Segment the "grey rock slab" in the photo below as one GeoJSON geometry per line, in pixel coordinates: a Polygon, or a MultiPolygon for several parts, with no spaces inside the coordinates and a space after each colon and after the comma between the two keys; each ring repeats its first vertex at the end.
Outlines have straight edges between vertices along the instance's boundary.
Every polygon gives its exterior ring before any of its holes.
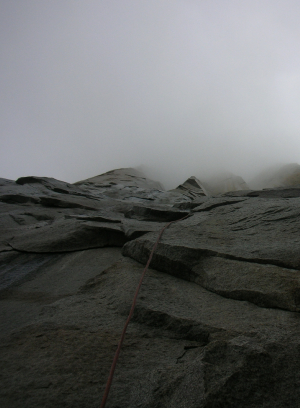
{"type": "Polygon", "coordinates": [[[14,408],[99,406],[113,357],[139,281],[146,262],[161,229],[165,224],[164,213],[194,210],[189,218],[172,224],[164,233],[153,258],[152,269],[148,270],[140,291],[133,319],[129,325],[107,406],[123,408],[210,408],[214,407],[247,408],[277,408],[297,406],[300,397],[299,252],[300,202],[295,188],[288,192],[293,198],[273,190],[264,197],[256,197],[251,191],[209,198],[202,196],[193,199],[178,192],[166,192],[142,176],[127,169],[121,169],[75,185],[45,178],[18,179],[21,184],[8,180],[0,180],[0,197],[0,216],[1,238],[4,252],[0,253],[0,332],[1,340],[0,353],[2,381],[0,406],[14,408]],[[138,220],[140,210],[146,218],[148,209],[161,211],[163,222],[138,220]],[[120,256],[121,246],[125,244],[123,252],[138,261],[120,256]],[[11,201],[5,202],[5,195],[15,195],[11,201]],[[134,218],[126,218],[125,214],[131,211],[134,218]]]}
{"type": "MultiPolygon", "coordinates": [[[[154,256],[152,265],[160,270],[168,271],[173,270],[183,273],[189,273],[200,258],[211,255],[258,263],[271,264],[294,269],[300,269],[299,247],[300,241],[298,234],[300,226],[300,199],[257,199],[247,199],[243,202],[219,206],[197,213],[187,219],[171,225],[164,233],[154,256]]],[[[124,246],[123,254],[144,263],[157,238],[157,234],[149,233],[142,237],[128,243],[124,246]]]]}
{"type": "Polygon", "coordinates": [[[22,294],[42,294],[46,297],[68,295],[76,293],[88,280],[98,275],[103,271],[122,258],[121,249],[117,247],[112,247],[108,248],[99,248],[60,254],[33,254],[14,252],[0,254],[0,291],[2,291],[2,297],[11,297],[10,293],[6,295],[8,289],[13,290],[14,296],[22,294]]]}
{"type": "Polygon", "coordinates": [[[30,203],[35,204],[40,202],[38,201],[40,201],[38,197],[29,196],[25,194],[19,194],[9,193],[7,194],[1,194],[0,199],[0,201],[11,204],[21,204],[30,203]]]}
{"type": "Polygon", "coordinates": [[[132,205],[133,204],[146,205],[161,204],[165,204],[171,206],[177,203],[190,202],[191,198],[179,193],[170,191],[164,191],[153,189],[131,186],[126,186],[120,184],[109,187],[111,188],[95,187],[93,189],[86,190],[91,192],[95,197],[98,197],[101,191],[101,198],[122,201],[132,205]],[[96,193],[95,188],[97,188],[98,193],[96,193]]]}
{"type": "Polygon", "coordinates": [[[158,232],[164,227],[165,223],[148,221],[148,222],[144,221],[140,221],[133,219],[123,219],[122,221],[122,225],[121,227],[124,232],[126,237],[130,240],[135,239],[149,232],[156,231],[158,232]]]}
{"type": "Polygon", "coordinates": [[[16,183],[17,182],[11,180],[7,180],[7,182],[4,182],[0,183],[0,199],[1,201],[5,201],[4,197],[11,195],[12,197],[15,196],[19,196],[17,195],[30,197],[37,196],[43,192],[41,191],[46,192],[48,190],[41,185],[33,185],[35,186],[27,185],[20,185],[16,183]]]}
{"type": "Polygon", "coordinates": [[[222,406],[229,407],[261,407],[268,408],[275,407],[279,408],[284,406],[289,407],[298,406],[299,390],[297,385],[299,380],[299,363],[292,357],[299,358],[299,352],[295,344],[286,346],[276,343],[266,344],[243,335],[226,342],[219,342],[211,343],[205,350],[202,358],[206,396],[204,407],[222,406]]]}
{"type": "Polygon", "coordinates": [[[14,185],[15,183],[15,181],[13,180],[7,179],[5,178],[1,178],[0,176],[0,187],[11,185],[14,185]]]}
{"type": "Polygon", "coordinates": [[[209,197],[204,196],[202,197],[198,197],[190,201],[176,203],[172,206],[175,208],[178,208],[182,210],[190,210],[200,206],[208,200],[209,200],[209,197]]]}
{"type": "Polygon", "coordinates": [[[0,292],[6,290],[14,285],[18,284],[26,279],[33,278],[40,268],[44,268],[46,263],[53,258],[53,255],[37,254],[30,254],[20,253],[13,250],[9,252],[4,252],[0,253],[0,292]]]}
{"type": "Polygon", "coordinates": [[[165,191],[162,186],[158,183],[145,177],[142,173],[134,169],[117,169],[92,178],[75,183],[75,185],[80,187],[82,191],[95,197],[99,196],[99,192],[102,198],[117,200],[122,200],[128,203],[151,204],[150,203],[172,205],[191,201],[195,197],[195,193],[192,196],[184,195],[182,191],[165,191]]]}
{"type": "Polygon", "coordinates": [[[155,200],[160,193],[157,193],[156,190],[152,190],[148,189],[121,185],[117,185],[108,189],[102,190],[102,196],[106,198],[117,200],[121,200],[130,202],[143,203],[148,203],[155,200]]]}
{"type": "Polygon", "coordinates": [[[45,305],[50,304],[62,298],[69,297],[74,294],[88,281],[98,275],[121,258],[120,248],[99,248],[89,250],[58,254],[34,254],[20,253],[0,254],[0,338],[12,331],[25,325],[34,322],[42,316],[45,305]]]}
{"type": "MultiPolygon", "coordinates": [[[[191,407],[198,407],[200,397],[203,406],[210,406],[215,401],[225,401],[228,406],[244,406],[248,400],[255,406],[263,406],[263,400],[271,401],[269,406],[293,406],[297,398],[287,390],[282,392],[283,388],[296,386],[299,376],[293,377],[293,372],[299,372],[299,358],[290,363],[292,356],[299,356],[299,328],[297,314],[280,310],[261,308],[246,302],[228,299],[209,292],[198,286],[149,269],[142,285],[133,321],[129,327],[128,342],[124,350],[123,358],[116,382],[116,388],[111,388],[110,403],[114,405],[134,407],[141,403],[141,394],[147,393],[147,407],[185,407],[188,400],[191,407]],[[149,342],[143,351],[138,335],[144,326],[148,330],[149,342]],[[166,339],[176,339],[178,345],[188,341],[180,353],[174,349],[174,344],[169,340],[169,351],[166,350],[166,339]],[[134,383],[137,374],[136,369],[141,377],[150,376],[149,380],[138,384],[138,392],[134,383]],[[157,358],[158,372],[151,364],[156,362],[149,356],[156,353],[157,358]],[[161,338],[159,342],[151,340],[154,332],[156,339],[161,338]],[[166,358],[160,358],[163,348],[166,358]],[[126,394],[126,398],[122,399],[122,391],[126,394]],[[134,349],[129,348],[134,340],[134,349]],[[136,367],[132,361],[139,361],[136,367]],[[172,349],[173,361],[169,353],[172,349]]],[[[143,268],[133,261],[120,261],[82,287],[82,293],[104,299],[101,305],[107,304],[112,311],[121,313],[125,320],[130,306],[135,287],[143,268]]],[[[71,321],[78,315],[78,306],[70,302],[71,321]]],[[[67,301],[60,301],[55,316],[62,325],[62,303],[67,301]]],[[[80,323],[77,316],[76,324],[80,323]]],[[[146,339],[146,330],[143,335],[146,339]]]]}
{"type": "MultiPolygon", "coordinates": [[[[206,406],[224,402],[229,407],[254,406],[266,408],[295,407],[299,396],[297,385],[299,378],[299,325],[296,313],[272,309],[261,308],[250,303],[225,298],[194,284],[150,269],[147,273],[138,299],[136,313],[128,328],[124,346],[121,352],[107,406],[112,406],[137,408],[141,406],[148,407],[178,408],[206,406]]],[[[12,408],[45,406],[50,399],[54,406],[99,406],[111,364],[143,267],[130,259],[122,259],[115,263],[111,263],[119,254],[113,254],[106,269],[100,269],[101,255],[107,249],[99,249],[75,254],[56,255],[44,271],[35,275],[35,279],[24,282],[15,294],[20,300],[6,299],[1,302],[12,302],[9,310],[13,311],[14,333],[2,337],[0,351],[4,384],[0,392],[1,405],[10,403],[12,408]],[[41,290],[49,291],[46,300],[50,293],[69,294],[41,307],[40,301],[25,302],[25,294],[37,293],[41,290]],[[90,278],[74,294],[79,282],[72,283],[73,272],[81,282],[91,274],[90,278]],[[68,282],[73,288],[68,292],[68,282]],[[21,306],[28,314],[22,314],[21,306]],[[85,273],[86,265],[90,272],[85,273]]],[[[6,322],[10,320],[6,307],[6,322]]]]}
{"type": "Polygon", "coordinates": [[[207,347],[201,356],[194,353],[188,358],[189,363],[170,367],[166,370],[160,370],[157,381],[161,386],[156,388],[153,392],[153,398],[147,407],[161,408],[194,407],[208,408],[212,407],[249,408],[258,407],[269,408],[274,407],[281,408],[282,406],[291,407],[298,404],[299,392],[298,388],[295,384],[299,381],[299,365],[294,360],[290,367],[288,362],[295,352],[298,358],[298,352],[293,348],[285,352],[281,349],[279,358],[272,348],[268,348],[253,339],[242,336],[227,342],[216,342],[207,347]]]}
{"type": "MultiPolygon", "coordinates": [[[[69,209],[59,208],[45,208],[38,205],[21,205],[0,203],[0,219],[1,233],[4,229],[11,228],[21,228],[24,226],[29,225],[43,221],[47,221],[51,222],[56,219],[63,218],[65,215],[70,213],[69,209]]],[[[94,211],[88,211],[80,209],[72,209],[72,214],[81,214],[85,213],[86,214],[90,213],[95,214],[94,211]]]]}
{"type": "Polygon", "coordinates": [[[71,208],[75,207],[91,209],[98,209],[100,196],[94,197],[83,191],[78,187],[73,187],[67,183],[52,179],[33,177],[26,177],[17,180],[17,182],[7,183],[0,186],[0,201],[11,204],[40,204],[51,207],[62,207],[71,208]]]}
{"type": "MultiPolygon", "coordinates": [[[[0,352],[3,363],[3,380],[0,395],[2,406],[35,408],[45,406],[59,406],[68,408],[75,407],[97,407],[101,402],[104,383],[111,363],[111,359],[118,341],[118,332],[110,328],[91,331],[71,324],[65,325],[49,324],[34,324],[12,335],[1,344],[0,352]]],[[[168,372],[168,362],[173,363],[176,359],[190,343],[167,339],[145,338],[133,334],[127,337],[127,344],[122,357],[118,364],[118,370],[114,378],[114,386],[106,406],[124,408],[129,406],[134,408],[140,406],[153,406],[153,390],[159,386],[162,378],[161,372],[168,372]],[[127,365],[130,359],[132,364],[127,365]]]]}
{"type": "MultiPolygon", "coordinates": [[[[298,322],[299,317],[298,313],[277,309],[263,308],[246,301],[241,301],[227,298],[211,292],[192,282],[187,281],[149,269],[144,279],[137,302],[134,321],[147,326],[165,329],[175,333],[184,322],[196,331],[198,326],[199,331],[211,340],[227,333],[234,336],[246,333],[250,336],[256,335],[265,340],[272,339],[278,341],[289,338],[297,342],[300,329],[298,322]]],[[[81,293],[89,293],[93,296],[105,295],[105,300],[113,310],[122,314],[126,317],[129,312],[136,287],[143,270],[143,266],[136,262],[126,258],[119,261],[89,282],[81,289],[81,293]],[[116,282],[115,276],[119,276],[116,282]]],[[[181,333],[181,338],[189,334],[186,327],[181,333]]]]}
{"type": "Polygon", "coordinates": [[[17,203],[15,204],[22,203],[38,203],[40,195],[47,195],[56,194],[51,190],[49,190],[46,186],[41,183],[23,184],[19,184],[16,182],[9,183],[3,183],[0,187],[0,201],[5,202],[12,204],[17,203]]]}
{"type": "Polygon", "coordinates": [[[47,189],[57,193],[68,194],[82,194],[82,191],[79,186],[77,186],[52,178],[44,177],[29,176],[25,177],[21,177],[16,180],[16,184],[23,185],[38,186],[43,187],[47,189]]]}
{"type": "Polygon", "coordinates": [[[192,270],[195,274],[194,281],[203,287],[211,291],[232,299],[245,300],[249,301],[263,307],[269,307],[278,308],[300,312],[300,271],[288,269],[272,265],[266,265],[232,260],[215,257],[208,257],[202,259],[192,270]]]}
{"type": "Polygon", "coordinates": [[[13,210],[9,212],[9,216],[21,227],[28,225],[37,224],[43,221],[50,223],[57,219],[64,218],[64,214],[69,212],[68,210],[64,211],[65,210],[58,210],[55,208],[44,208],[39,206],[25,207],[24,206],[17,209],[13,210]]]}
{"type": "MultiPolygon", "coordinates": [[[[275,200],[253,199],[238,203],[227,201],[222,205],[222,199],[211,200],[203,205],[202,211],[187,219],[171,226],[165,231],[155,253],[151,264],[154,268],[197,283],[212,291],[234,299],[247,300],[264,307],[276,307],[299,312],[300,271],[294,269],[299,269],[299,240],[298,235],[299,225],[299,204],[297,199],[285,200],[275,200]]],[[[151,233],[126,244],[123,249],[123,254],[145,264],[157,238],[158,234],[151,233]]]]}
{"type": "Polygon", "coordinates": [[[49,225],[40,226],[36,225],[26,230],[9,240],[9,245],[14,249],[20,251],[41,253],[52,252],[57,252],[76,251],[91,248],[110,246],[122,246],[126,241],[125,235],[119,224],[113,223],[106,223],[83,221],[67,219],[68,220],[58,220],[49,225]]]}
{"type": "Polygon", "coordinates": [[[183,194],[180,192],[173,190],[169,190],[171,191],[164,191],[156,192],[155,197],[155,204],[164,204],[174,206],[175,208],[180,205],[193,202],[196,198],[194,197],[192,198],[187,195],[183,194]]]}
{"type": "Polygon", "coordinates": [[[140,206],[134,205],[131,210],[124,214],[126,218],[131,218],[143,221],[147,221],[166,222],[174,221],[180,219],[189,214],[189,211],[182,211],[164,206],[140,206]]]}
{"type": "Polygon", "coordinates": [[[54,196],[39,196],[39,203],[43,206],[47,207],[64,208],[80,208],[90,210],[99,210],[103,208],[103,203],[98,199],[93,200],[89,198],[60,195],[54,196]]]}
{"type": "MultiPolygon", "coordinates": [[[[78,208],[72,208],[72,210],[65,208],[48,208],[37,206],[32,206],[12,205],[1,203],[0,206],[0,250],[10,250],[11,248],[7,243],[20,235],[31,233],[33,230],[42,228],[51,224],[55,221],[61,221],[68,218],[75,220],[78,218],[86,221],[115,222],[118,215],[116,214],[106,214],[105,216],[101,217],[102,212],[91,210],[90,211],[78,208]]],[[[120,214],[119,219],[123,218],[120,214]]]]}
{"type": "Polygon", "coordinates": [[[121,223],[123,217],[119,216],[118,218],[118,214],[106,212],[106,213],[102,212],[98,212],[97,215],[93,214],[88,215],[86,214],[73,214],[65,215],[66,220],[67,219],[75,219],[84,221],[105,222],[117,223],[121,223]]]}
{"type": "Polygon", "coordinates": [[[242,202],[248,198],[237,197],[239,198],[225,197],[212,197],[214,198],[209,198],[199,205],[195,207],[193,207],[193,212],[207,211],[220,206],[230,205],[242,202]]]}

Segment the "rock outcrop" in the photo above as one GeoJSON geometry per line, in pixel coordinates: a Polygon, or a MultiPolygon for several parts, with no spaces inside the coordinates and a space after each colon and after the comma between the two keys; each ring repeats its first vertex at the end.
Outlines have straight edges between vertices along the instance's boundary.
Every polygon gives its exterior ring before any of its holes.
{"type": "Polygon", "coordinates": [[[204,186],[197,178],[193,176],[188,179],[182,184],[176,187],[176,189],[170,191],[179,192],[182,194],[184,194],[193,199],[197,198],[198,197],[208,196],[209,194],[205,187],[204,186]]]}
{"type": "Polygon", "coordinates": [[[238,189],[219,196],[209,196],[205,184],[192,177],[172,191],[165,191],[160,183],[150,180],[134,169],[119,169],[73,184],[49,178],[23,177],[15,181],[0,179],[0,332],[1,378],[0,403],[3,408],[34,407],[99,407],[114,354],[142,271],[162,227],[170,221],[174,221],[163,234],[141,288],[133,319],[129,326],[106,408],[211,408],[215,407],[246,408],[267,408],[298,407],[300,397],[300,260],[298,247],[300,222],[300,188],[292,186],[263,190],[249,190],[240,183],[238,189]]]}

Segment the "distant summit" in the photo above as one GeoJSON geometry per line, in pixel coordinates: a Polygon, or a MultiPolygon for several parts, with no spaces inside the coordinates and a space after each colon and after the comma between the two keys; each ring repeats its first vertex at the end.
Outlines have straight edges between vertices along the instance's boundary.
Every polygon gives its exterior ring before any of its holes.
{"type": "MultiPolygon", "coordinates": [[[[300,185],[300,165],[296,163],[286,164],[287,165],[275,166],[260,173],[248,183],[242,177],[229,172],[220,172],[210,177],[201,177],[191,176],[175,188],[168,191],[178,195],[179,194],[191,199],[198,197],[209,196],[214,196],[231,192],[251,190],[261,190],[267,188],[291,187],[300,185]]],[[[166,191],[162,184],[147,177],[147,171],[144,172],[139,169],[133,168],[119,168],[87,179],[76,182],[75,185],[92,185],[100,187],[107,188],[117,184],[119,189],[128,188],[144,189],[145,188],[160,191],[166,191]]]]}
{"type": "Polygon", "coordinates": [[[164,190],[164,189],[161,183],[148,179],[143,172],[138,170],[134,168],[122,168],[118,169],[112,170],[97,176],[73,183],[76,185],[87,184],[104,185],[102,184],[111,185],[117,184],[115,179],[117,179],[119,185],[134,187],[144,187],[156,189],[160,190],[164,190]]]}
{"type": "Polygon", "coordinates": [[[300,165],[296,163],[292,163],[281,166],[276,166],[268,169],[258,174],[249,184],[252,189],[274,188],[283,187],[291,187],[295,186],[300,185],[300,165]]]}
{"type": "Polygon", "coordinates": [[[210,178],[205,181],[205,187],[206,195],[213,196],[220,194],[224,194],[228,192],[244,190],[249,190],[249,187],[242,177],[233,174],[228,172],[225,172],[210,178]]]}

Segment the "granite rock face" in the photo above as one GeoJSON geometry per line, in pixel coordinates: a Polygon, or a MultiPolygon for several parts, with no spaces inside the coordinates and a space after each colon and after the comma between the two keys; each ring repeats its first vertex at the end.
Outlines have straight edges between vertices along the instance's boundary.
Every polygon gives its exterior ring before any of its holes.
{"type": "Polygon", "coordinates": [[[23,177],[15,181],[0,179],[0,352],[1,380],[0,407],[99,407],[114,354],[142,271],[162,227],[172,221],[159,242],[139,295],[133,319],[129,325],[106,407],[111,408],[207,408],[220,407],[267,408],[298,407],[300,397],[300,259],[299,255],[300,203],[300,189],[293,185],[274,189],[232,191],[214,197],[199,180],[192,177],[171,191],[165,191],[160,183],[150,180],[134,169],[119,169],[73,184],[49,178],[23,177]]]}

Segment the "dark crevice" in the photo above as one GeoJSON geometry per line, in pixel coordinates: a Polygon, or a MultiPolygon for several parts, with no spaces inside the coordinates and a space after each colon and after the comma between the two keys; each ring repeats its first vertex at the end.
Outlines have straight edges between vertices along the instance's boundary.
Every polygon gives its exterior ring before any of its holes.
{"type": "MultiPolygon", "coordinates": [[[[59,255],[69,253],[84,251],[90,250],[97,249],[112,247],[117,247],[122,248],[122,246],[116,245],[115,245],[96,246],[85,248],[71,250],[57,251],[29,251],[18,249],[14,247],[9,243],[6,244],[11,247],[14,251],[21,253],[34,254],[44,254],[53,255],[57,254],[59,255]]],[[[0,251],[3,252],[12,252],[9,250],[5,251],[0,251]]]]}
{"type": "MultiPolygon", "coordinates": [[[[136,239],[152,231],[147,230],[141,231],[142,230],[137,230],[129,234],[125,232],[123,228],[120,232],[122,235],[122,243],[119,244],[115,243],[116,244],[111,243],[104,245],[98,246],[100,245],[90,246],[85,248],[73,249],[58,251],[37,251],[21,249],[14,247],[14,245],[9,242],[5,242],[5,244],[14,250],[21,253],[44,254],[59,254],[76,252],[88,250],[93,249],[108,247],[117,247],[122,248],[126,243],[136,239]]],[[[1,250],[0,252],[8,252],[11,250],[7,249],[8,250],[1,250]]],[[[111,222],[117,223],[121,223],[121,221],[113,221],[111,222]]],[[[13,239],[14,237],[10,238],[13,239]]],[[[51,225],[51,220],[50,223],[51,225]]]]}
{"type": "Polygon", "coordinates": [[[286,264],[285,262],[277,261],[273,259],[249,258],[245,258],[228,254],[223,254],[216,252],[211,251],[212,254],[218,257],[234,260],[246,262],[251,263],[255,263],[264,265],[267,264],[282,267],[287,269],[298,270],[297,268],[292,268],[291,265],[286,264]]]}
{"type": "Polygon", "coordinates": [[[186,355],[188,351],[193,349],[201,347],[200,345],[197,345],[193,346],[185,346],[184,349],[183,353],[178,357],[176,359],[176,364],[178,364],[182,358],[186,355]]]}
{"type": "MultiPolygon", "coordinates": [[[[200,208],[197,210],[192,210],[195,212],[200,212],[209,211],[212,209],[222,206],[230,205],[235,204],[242,202],[243,202],[248,199],[247,198],[243,198],[243,199],[231,201],[226,201],[219,203],[213,203],[209,205],[205,206],[205,208],[200,208]]],[[[203,204],[206,205],[206,204],[207,203],[203,204]]]]}
{"type": "MultiPolygon", "coordinates": [[[[251,263],[255,263],[264,265],[267,264],[287,268],[287,269],[300,270],[294,267],[291,267],[291,265],[281,261],[268,258],[263,259],[261,258],[246,258],[226,253],[222,253],[209,249],[201,249],[187,248],[186,250],[179,246],[170,246],[165,244],[159,244],[157,250],[154,254],[152,265],[158,266],[163,260],[163,264],[167,265],[167,262],[169,262],[176,265],[177,262],[180,266],[184,266],[186,270],[190,270],[191,272],[193,266],[203,257],[212,256],[251,263]],[[178,250],[177,255],[179,254],[178,260],[175,260],[170,257],[160,254],[159,251],[161,245],[163,245],[168,251],[168,248],[178,250]],[[158,256],[160,258],[156,264],[155,257],[158,256]]],[[[123,254],[130,257],[130,252],[125,250],[123,254]]],[[[150,252],[149,248],[144,248],[147,252],[149,257],[150,252]]],[[[134,258],[139,262],[139,259],[134,258]]],[[[172,269],[174,266],[172,264],[172,269]]]]}
{"type": "Polygon", "coordinates": [[[138,323],[147,325],[147,326],[160,329],[161,328],[173,333],[177,339],[183,340],[194,341],[198,343],[197,346],[206,346],[210,341],[210,335],[224,331],[223,329],[205,325],[191,319],[180,318],[161,311],[147,308],[139,305],[135,309],[133,317],[133,321],[138,323]]]}
{"type": "Polygon", "coordinates": [[[70,294],[56,295],[52,295],[45,292],[24,292],[18,291],[16,288],[12,288],[12,286],[17,286],[23,283],[19,281],[7,288],[0,291],[0,300],[9,300],[20,301],[28,303],[50,304],[56,301],[73,295],[70,294]]]}
{"type": "Polygon", "coordinates": [[[8,246],[12,249],[8,249],[4,249],[0,250],[0,253],[8,253],[12,251],[12,250],[13,248],[12,247],[10,244],[7,243],[8,246]]]}
{"type": "Polygon", "coordinates": [[[240,301],[246,301],[256,305],[262,308],[275,309],[281,310],[283,311],[299,313],[299,309],[296,304],[282,305],[282,302],[274,297],[274,295],[265,293],[262,295],[259,291],[251,290],[224,290],[216,289],[212,287],[208,287],[204,284],[198,284],[202,287],[210,292],[214,293],[225,298],[240,301]],[[279,304],[275,304],[279,301],[279,304]]]}

